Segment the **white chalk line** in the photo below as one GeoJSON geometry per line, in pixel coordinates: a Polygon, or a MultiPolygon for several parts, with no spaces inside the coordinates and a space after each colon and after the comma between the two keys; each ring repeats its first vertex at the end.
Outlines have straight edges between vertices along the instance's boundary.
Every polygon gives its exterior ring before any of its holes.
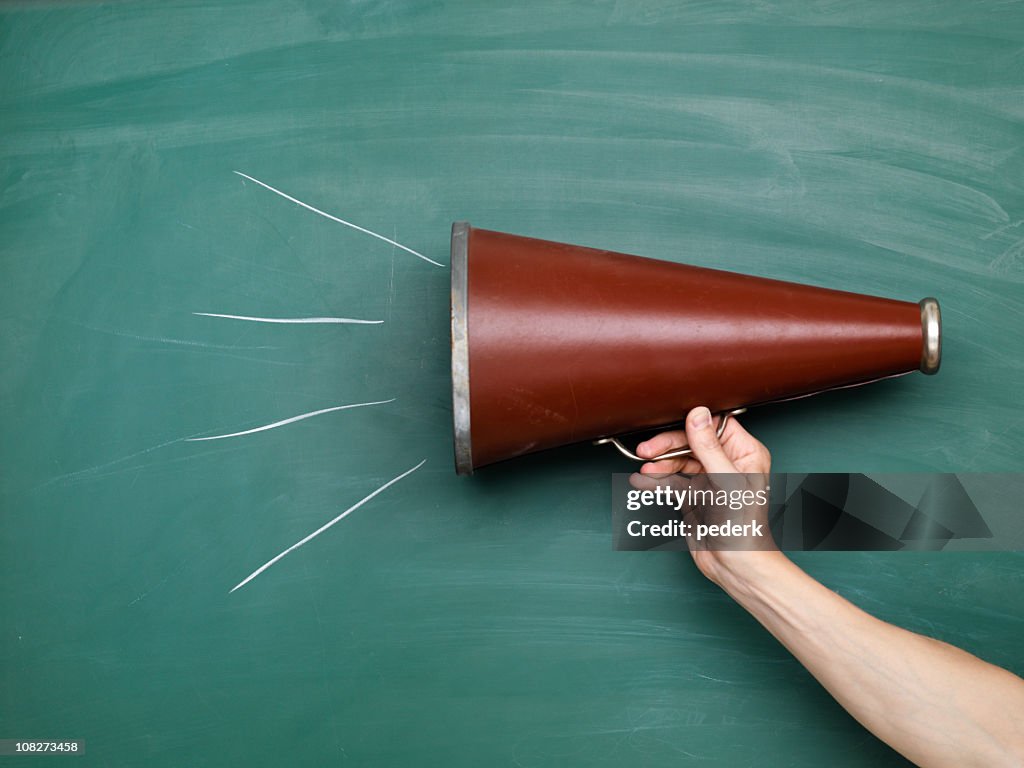
{"type": "MultiPolygon", "coordinates": [[[[192,436],[176,438],[110,461],[83,469],[59,475],[48,480],[35,487],[41,489],[62,481],[73,481],[85,476],[98,477],[106,476],[97,474],[103,470],[125,463],[132,459],[178,443],[211,440],[244,435],[269,429],[328,412],[370,405],[384,404],[395,402],[393,398],[388,400],[363,403],[350,404],[323,409],[294,417],[246,431],[224,435],[205,437],[192,436]]],[[[197,435],[202,433],[193,433],[197,435]]]]}
{"type": "Polygon", "coordinates": [[[392,485],[414,472],[426,463],[426,458],[418,464],[389,481],[347,509],[339,515],[315,531],[280,553],[253,572],[229,591],[229,595],[246,584],[290,553],[302,546],[331,527],[364,504],[369,501],[392,485]]]}
{"type": "Polygon", "coordinates": [[[326,218],[388,243],[438,267],[446,266],[433,260],[418,252],[394,240],[340,218],[327,213],[289,195],[263,182],[240,171],[235,170],[234,173],[261,186],[278,195],[302,207],[326,218]]]}
{"type": "Polygon", "coordinates": [[[191,442],[217,440],[241,436],[265,431],[327,413],[353,408],[391,403],[395,401],[395,397],[388,400],[349,404],[326,408],[302,414],[251,429],[232,433],[211,436],[186,438],[186,442],[191,442]]]}
{"type": "Polygon", "coordinates": [[[271,318],[200,312],[192,312],[193,315],[198,316],[229,319],[254,322],[284,324],[382,324],[384,320],[370,320],[335,317],[278,318],[271,318]]]}

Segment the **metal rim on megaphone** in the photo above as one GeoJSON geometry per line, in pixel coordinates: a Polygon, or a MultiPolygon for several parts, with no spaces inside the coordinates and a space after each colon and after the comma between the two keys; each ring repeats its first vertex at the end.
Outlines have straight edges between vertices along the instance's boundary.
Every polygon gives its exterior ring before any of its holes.
{"type": "Polygon", "coordinates": [[[468,254],[469,222],[453,222],[451,242],[451,334],[454,448],[457,474],[472,474],[473,468],[470,422],[468,322],[467,309],[468,287],[468,254]]]}

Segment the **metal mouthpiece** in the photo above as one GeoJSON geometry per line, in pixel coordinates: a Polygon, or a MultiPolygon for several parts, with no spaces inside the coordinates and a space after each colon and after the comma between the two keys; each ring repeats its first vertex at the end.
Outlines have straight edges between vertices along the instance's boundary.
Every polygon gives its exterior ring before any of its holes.
{"type": "Polygon", "coordinates": [[[930,375],[934,374],[939,370],[941,359],[941,315],[939,305],[936,299],[929,297],[920,301],[923,340],[920,367],[921,372],[930,375]]]}

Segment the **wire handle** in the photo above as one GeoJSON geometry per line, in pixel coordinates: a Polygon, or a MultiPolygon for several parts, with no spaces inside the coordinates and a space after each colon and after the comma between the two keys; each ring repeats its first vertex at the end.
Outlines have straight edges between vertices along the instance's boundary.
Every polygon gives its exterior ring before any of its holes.
{"type": "MultiPolygon", "coordinates": [[[[608,444],[614,446],[624,457],[641,462],[655,462],[668,459],[686,457],[691,456],[693,452],[691,448],[687,447],[671,451],[652,458],[643,458],[626,448],[617,437],[606,437],[594,441],[594,445],[608,444]]],[[[745,407],[723,412],[721,422],[716,432],[716,437],[721,438],[729,419],[747,412],[745,407]]]]}

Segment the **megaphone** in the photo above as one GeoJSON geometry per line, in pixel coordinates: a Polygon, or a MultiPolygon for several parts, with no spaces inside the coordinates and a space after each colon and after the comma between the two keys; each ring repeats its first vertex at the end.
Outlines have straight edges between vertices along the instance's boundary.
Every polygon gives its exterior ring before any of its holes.
{"type": "Polygon", "coordinates": [[[451,337],[454,449],[457,474],[469,474],[481,466],[549,448],[592,439],[612,443],[625,454],[638,459],[614,436],[678,422],[693,406],[704,405],[726,417],[746,408],[919,371],[936,374],[942,353],[939,303],[930,297],[915,303],[857,294],[500,233],[455,222],[451,240],[451,337]]]}

